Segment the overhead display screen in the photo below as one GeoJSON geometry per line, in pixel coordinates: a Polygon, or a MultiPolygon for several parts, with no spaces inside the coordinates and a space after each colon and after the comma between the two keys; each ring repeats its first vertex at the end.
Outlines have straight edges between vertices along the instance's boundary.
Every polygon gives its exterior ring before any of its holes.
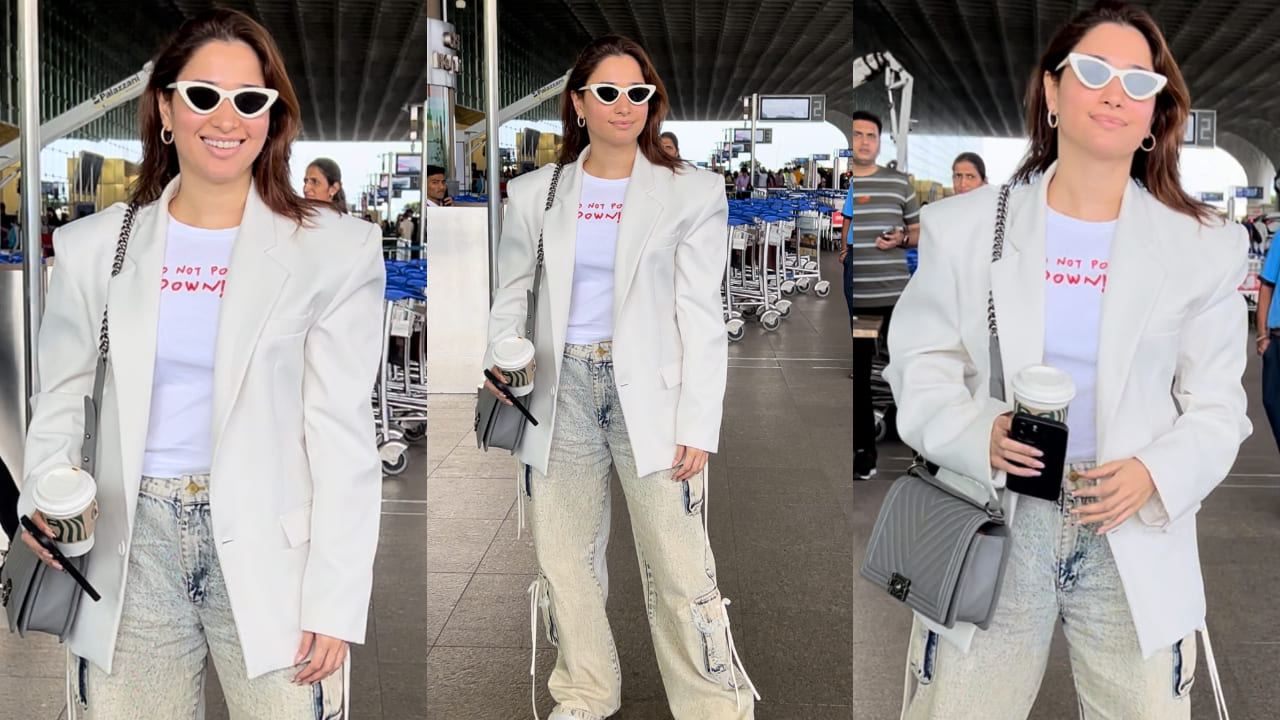
{"type": "Polygon", "coordinates": [[[811,98],[807,96],[788,97],[784,96],[761,97],[760,104],[760,119],[765,120],[809,120],[811,115],[811,98]]]}

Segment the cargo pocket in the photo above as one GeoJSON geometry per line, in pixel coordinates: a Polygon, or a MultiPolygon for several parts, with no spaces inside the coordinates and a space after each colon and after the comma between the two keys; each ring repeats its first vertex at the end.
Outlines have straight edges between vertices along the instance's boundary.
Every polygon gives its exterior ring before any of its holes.
{"type": "Polygon", "coordinates": [[[88,679],[88,662],[85,658],[73,656],[76,671],[74,677],[75,700],[83,711],[88,709],[87,689],[88,679]]]}
{"type": "Polygon", "coordinates": [[[700,649],[701,659],[699,670],[708,679],[727,689],[732,687],[730,665],[732,661],[728,638],[725,608],[718,588],[694,600],[690,605],[692,618],[700,636],[700,649]]]}
{"type": "Polygon", "coordinates": [[[1197,655],[1196,636],[1194,632],[1173,646],[1173,689],[1175,698],[1187,698],[1195,679],[1195,670],[1197,655]]]}
{"type": "Polygon", "coordinates": [[[550,599],[550,585],[545,576],[540,574],[538,580],[538,589],[537,604],[542,615],[547,639],[552,645],[558,647],[558,633],[550,599]]]}
{"type": "Polygon", "coordinates": [[[934,675],[936,658],[939,636],[917,620],[913,624],[912,635],[908,652],[908,660],[911,670],[921,686],[931,684],[934,675]]]}
{"type": "Polygon", "coordinates": [[[705,483],[706,473],[699,472],[682,483],[686,515],[695,516],[702,512],[705,494],[705,483]]]}

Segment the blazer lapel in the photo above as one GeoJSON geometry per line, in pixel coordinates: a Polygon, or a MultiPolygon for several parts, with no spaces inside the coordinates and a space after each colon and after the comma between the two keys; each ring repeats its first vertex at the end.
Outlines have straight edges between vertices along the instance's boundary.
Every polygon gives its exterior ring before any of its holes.
{"type": "Polygon", "coordinates": [[[1045,265],[1046,199],[1048,183],[1054,172],[1052,166],[1030,190],[1010,199],[1002,258],[991,266],[991,279],[1005,382],[1005,400],[1012,402],[1011,380],[1016,373],[1025,367],[1043,362],[1045,321],[1044,316],[1045,298],[1044,279],[1045,265]]]}
{"type": "Polygon", "coordinates": [[[576,254],[576,238],[579,200],[582,182],[583,164],[590,149],[588,146],[575,163],[564,166],[551,209],[545,212],[545,196],[538,198],[537,213],[543,225],[544,267],[543,289],[539,298],[540,306],[545,304],[551,326],[557,376],[559,375],[562,352],[566,336],[569,310],[572,296],[572,285],[576,254]]]}
{"type": "MultiPolygon", "coordinates": [[[[180,183],[180,178],[175,178],[168,185],[158,201],[138,211],[120,274],[109,280],[108,294],[110,350],[110,373],[115,393],[121,442],[121,468],[126,498],[136,497],[140,481],[149,421],[157,342],[159,304],[169,221],[168,207],[180,183]]],[[[129,523],[133,521],[134,503],[127,503],[129,523]]]]}
{"type": "Polygon", "coordinates": [[[279,244],[289,241],[297,229],[292,221],[279,217],[265,205],[253,186],[249,194],[240,228],[233,247],[219,319],[214,364],[213,431],[212,446],[215,457],[231,409],[234,405],[251,357],[263,329],[290,273],[280,256],[279,244]]]}
{"type": "Polygon", "coordinates": [[[636,158],[624,198],[623,209],[617,236],[615,263],[613,322],[617,324],[623,304],[628,294],[638,268],[641,254],[649,242],[653,230],[662,214],[663,206],[656,196],[656,169],[637,147],[636,158]]]}
{"type": "Polygon", "coordinates": [[[1158,232],[1158,220],[1150,204],[1157,202],[1133,181],[1126,188],[1112,244],[1102,305],[1102,315],[1099,333],[1096,385],[1096,418],[1099,442],[1108,436],[1107,431],[1118,407],[1142,333],[1156,305],[1155,301],[1165,281],[1166,273],[1154,237],[1158,232]]]}

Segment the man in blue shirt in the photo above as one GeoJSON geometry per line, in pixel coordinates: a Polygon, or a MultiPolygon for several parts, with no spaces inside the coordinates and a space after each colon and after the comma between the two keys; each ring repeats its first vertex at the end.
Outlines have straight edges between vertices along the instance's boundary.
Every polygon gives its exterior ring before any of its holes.
{"type": "Polygon", "coordinates": [[[1260,274],[1261,286],[1259,293],[1257,317],[1257,351],[1263,359],[1263,404],[1278,447],[1280,447],[1280,299],[1274,291],[1280,274],[1280,243],[1273,240],[1260,274]]]}

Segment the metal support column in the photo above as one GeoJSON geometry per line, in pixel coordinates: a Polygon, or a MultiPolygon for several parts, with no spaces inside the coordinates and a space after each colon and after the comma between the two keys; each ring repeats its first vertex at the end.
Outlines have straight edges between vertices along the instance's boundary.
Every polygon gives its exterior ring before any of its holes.
{"type": "Polygon", "coordinates": [[[22,233],[25,330],[25,395],[23,407],[24,425],[29,419],[29,399],[37,383],[38,374],[36,350],[43,303],[43,279],[41,231],[40,136],[40,91],[38,13],[38,0],[19,0],[18,39],[20,98],[19,132],[21,137],[20,221],[22,233]]]}
{"type": "Polygon", "coordinates": [[[497,284],[496,256],[501,233],[501,158],[498,145],[500,101],[499,97],[498,18],[497,0],[484,0],[485,84],[486,144],[486,164],[489,222],[489,283],[491,303],[497,284]]]}
{"type": "Polygon", "coordinates": [[[751,130],[750,147],[751,165],[750,176],[753,188],[758,172],[758,168],[756,158],[756,138],[758,118],[759,98],[758,94],[753,93],[751,97],[751,130]]]}

